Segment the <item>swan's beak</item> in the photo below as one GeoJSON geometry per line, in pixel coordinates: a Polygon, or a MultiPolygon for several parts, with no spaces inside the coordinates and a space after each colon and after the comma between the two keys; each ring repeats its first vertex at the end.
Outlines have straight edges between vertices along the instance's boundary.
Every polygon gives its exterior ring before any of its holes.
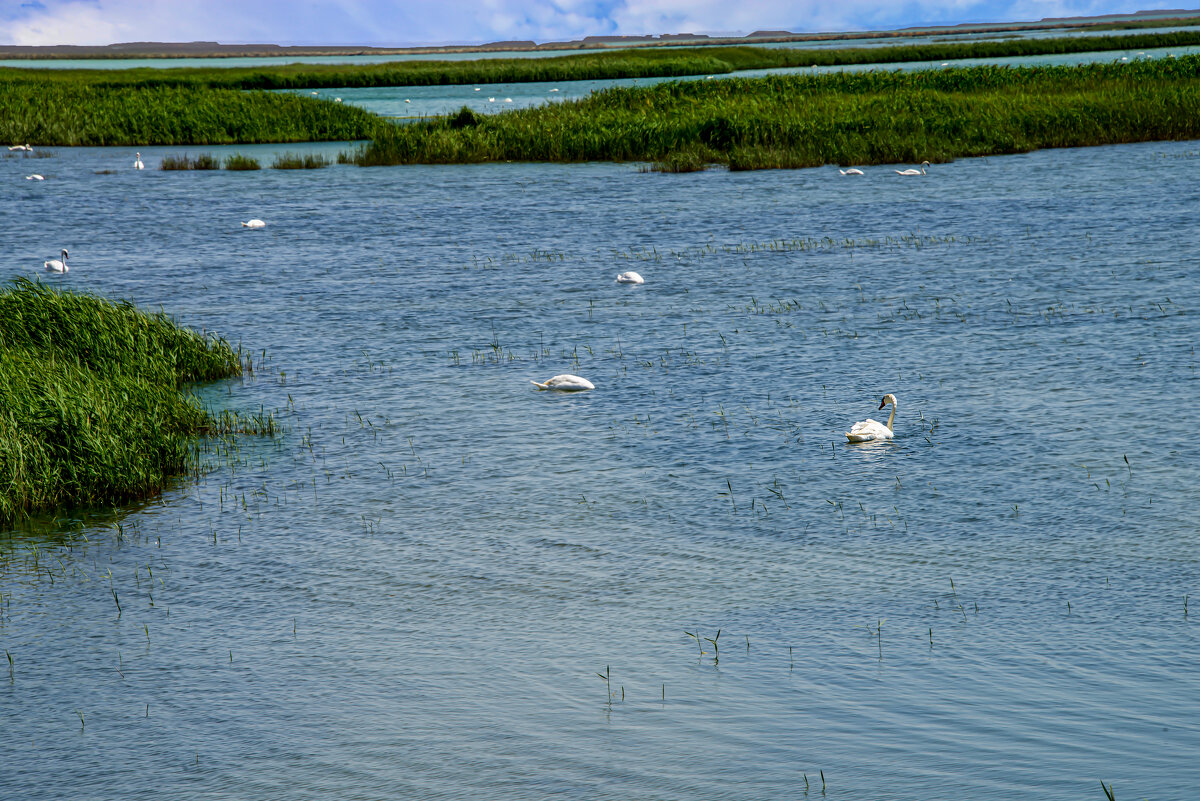
{"type": "Polygon", "coordinates": [[[881,410],[886,407],[886,399],[882,399],[878,409],[881,410]]]}

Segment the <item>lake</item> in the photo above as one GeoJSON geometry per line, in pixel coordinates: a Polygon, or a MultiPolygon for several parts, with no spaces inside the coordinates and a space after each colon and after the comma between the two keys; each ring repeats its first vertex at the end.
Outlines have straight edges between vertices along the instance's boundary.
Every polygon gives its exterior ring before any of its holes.
{"type": "MultiPolygon", "coordinates": [[[[1184,142],[1051,151],[933,165],[925,177],[899,177],[886,165],[846,178],[835,169],[662,175],[628,164],[503,164],[209,173],[130,170],[134,149],[53,149],[51,158],[0,157],[3,272],[167,310],[187,325],[220,333],[254,353],[254,375],[198,389],[213,407],[274,411],[284,433],[204,448],[202,473],[182,478],[158,499],[113,513],[62,514],[0,535],[0,643],[12,660],[0,666],[0,784],[7,798],[538,799],[1102,799],[1101,780],[1120,798],[1186,798],[1200,785],[1196,598],[1200,585],[1200,465],[1188,434],[1197,382],[1200,145],[1184,142]],[[876,411],[884,392],[899,397],[894,441],[848,447],[843,432],[876,411]],[[561,372],[587,376],[597,389],[579,394],[540,392],[530,384],[561,372]],[[68,247],[71,273],[48,277],[40,264],[68,247]],[[629,268],[646,277],[642,287],[614,283],[629,268]]],[[[215,154],[338,150],[323,146],[202,148],[215,154]]],[[[182,148],[140,148],[149,169],[182,148]]]]}

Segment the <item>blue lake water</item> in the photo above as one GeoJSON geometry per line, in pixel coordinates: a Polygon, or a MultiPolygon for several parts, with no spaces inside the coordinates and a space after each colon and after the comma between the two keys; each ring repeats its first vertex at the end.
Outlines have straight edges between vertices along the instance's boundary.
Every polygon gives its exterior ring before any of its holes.
{"type": "MultiPolygon", "coordinates": [[[[50,159],[0,158],[1,271],[168,310],[188,325],[220,333],[256,353],[254,376],[200,388],[214,407],[275,410],[285,432],[203,453],[208,470],[131,509],[41,522],[0,537],[0,644],[12,657],[11,677],[0,662],[0,796],[25,799],[123,798],[726,799],[1092,799],[1111,781],[1117,798],[1187,799],[1200,784],[1196,600],[1200,586],[1200,463],[1189,440],[1197,382],[1200,144],[1185,142],[1055,151],[939,164],[915,179],[875,166],[856,179],[833,170],[642,174],[636,165],[488,165],[196,173],[129,170],[133,149],[54,149],[50,159]],[[842,434],[890,392],[900,398],[894,442],[848,447],[842,434]],[[539,393],[529,382],[568,371],[597,386],[582,394],[539,393]],[[69,247],[71,273],[45,277],[40,262],[69,247]],[[646,285],[617,286],[615,274],[634,268],[646,285]]],[[[148,167],[177,149],[142,148],[148,167]]]]}

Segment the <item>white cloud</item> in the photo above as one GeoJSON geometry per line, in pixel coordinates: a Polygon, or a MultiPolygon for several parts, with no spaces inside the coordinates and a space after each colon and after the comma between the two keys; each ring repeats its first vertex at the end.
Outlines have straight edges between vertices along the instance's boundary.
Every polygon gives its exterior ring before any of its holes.
{"type": "Polygon", "coordinates": [[[1058,0],[1050,3],[1022,0],[912,0],[895,4],[879,0],[842,0],[836,3],[810,0],[608,0],[358,0],[43,0],[0,6],[0,45],[101,44],[136,41],[220,41],[226,43],[331,44],[372,44],[463,43],[515,39],[550,41],[605,34],[706,33],[782,29],[797,31],[860,30],[929,24],[1036,19],[1043,17],[1132,12],[1140,6],[1102,0],[1058,0]]]}

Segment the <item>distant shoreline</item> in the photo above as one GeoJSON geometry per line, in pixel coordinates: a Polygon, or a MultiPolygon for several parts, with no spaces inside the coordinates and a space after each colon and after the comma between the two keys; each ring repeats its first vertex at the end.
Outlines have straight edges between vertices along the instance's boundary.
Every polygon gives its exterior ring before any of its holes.
{"type": "Polygon", "coordinates": [[[1168,11],[1141,11],[1131,15],[1044,19],[1040,21],[988,24],[969,24],[883,31],[812,33],[794,33],[787,31],[758,31],[738,37],[683,33],[654,36],[591,36],[575,41],[537,43],[531,40],[494,42],[480,45],[421,46],[415,47],[327,46],[285,46],[270,44],[221,44],[217,42],[166,43],[143,42],[93,46],[32,46],[0,45],[0,59],[30,61],[80,59],[110,60],[115,59],[243,58],[248,57],[281,58],[335,56],[437,55],[471,53],[623,49],[644,47],[757,45],[775,43],[881,39],[972,34],[992,34],[1099,27],[1141,27],[1149,25],[1200,24],[1200,11],[1172,10],[1168,11]]]}

